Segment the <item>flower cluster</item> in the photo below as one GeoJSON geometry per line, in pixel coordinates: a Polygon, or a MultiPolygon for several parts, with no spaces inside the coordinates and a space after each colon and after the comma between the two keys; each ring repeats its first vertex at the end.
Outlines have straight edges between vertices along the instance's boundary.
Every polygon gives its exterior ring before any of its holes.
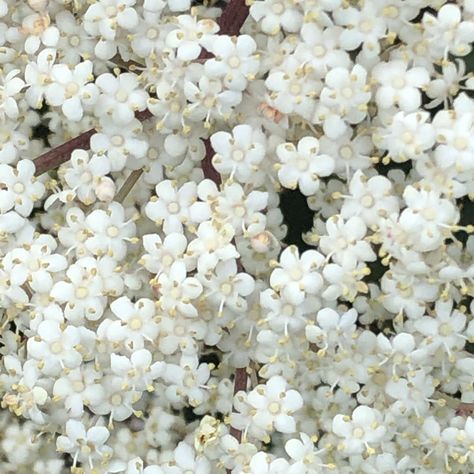
{"type": "Polygon", "coordinates": [[[192,2],[188,0],[0,0],[0,472],[64,474],[188,474],[441,473],[471,474],[474,463],[474,316],[474,243],[472,219],[474,188],[474,52],[474,3],[470,0],[256,1],[192,2]],[[283,211],[283,197],[299,196],[314,218],[307,229],[287,229],[294,217],[283,211]]]}

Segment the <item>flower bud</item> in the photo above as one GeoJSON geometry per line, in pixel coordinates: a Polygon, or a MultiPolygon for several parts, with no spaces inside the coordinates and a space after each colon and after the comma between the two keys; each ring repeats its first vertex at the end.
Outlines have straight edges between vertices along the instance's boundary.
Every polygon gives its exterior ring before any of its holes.
{"type": "Polygon", "coordinates": [[[105,202],[111,202],[115,196],[116,190],[115,184],[111,178],[105,176],[100,179],[100,181],[95,190],[96,195],[99,200],[105,202]]]}

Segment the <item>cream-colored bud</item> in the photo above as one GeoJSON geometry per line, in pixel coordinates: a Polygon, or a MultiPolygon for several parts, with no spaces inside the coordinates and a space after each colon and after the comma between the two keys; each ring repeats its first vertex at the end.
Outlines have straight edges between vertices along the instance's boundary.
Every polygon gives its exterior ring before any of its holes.
{"type": "Polygon", "coordinates": [[[114,181],[106,176],[101,178],[100,182],[95,190],[96,195],[99,200],[105,202],[111,202],[116,194],[116,187],[114,181]]]}

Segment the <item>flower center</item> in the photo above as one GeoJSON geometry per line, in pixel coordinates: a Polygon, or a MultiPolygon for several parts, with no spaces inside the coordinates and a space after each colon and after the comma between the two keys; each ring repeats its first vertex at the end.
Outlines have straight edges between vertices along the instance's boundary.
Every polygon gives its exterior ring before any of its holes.
{"type": "Polygon", "coordinates": [[[360,31],[366,33],[372,30],[373,24],[371,20],[365,20],[360,23],[360,31]]]}
{"type": "Polygon", "coordinates": [[[119,234],[119,230],[116,226],[112,225],[107,228],[107,235],[112,238],[117,237],[119,234]]]}
{"type": "Polygon", "coordinates": [[[239,57],[235,56],[233,56],[229,58],[228,62],[229,66],[233,68],[237,68],[240,64],[240,60],[239,57]]]}
{"type": "Polygon", "coordinates": [[[245,155],[244,154],[242,150],[238,149],[236,150],[234,150],[232,154],[232,157],[234,161],[238,161],[239,162],[243,160],[245,155]]]}
{"type": "Polygon", "coordinates": [[[121,395],[116,393],[111,397],[110,401],[112,405],[117,406],[121,405],[122,401],[122,397],[121,395]]]}
{"type": "Polygon", "coordinates": [[[76,35],[74,35],[69,38],[69,44],[74,47],[77,47],[80,43],[80,38],[76,35]]]}
{"type": "Polygon", "coordinates": [[[427,208],[422,211],[422,216],[427,220],[432,221],[436,217],[436,213],[435,209],[431,208],[427,208]]]}
{"type": "Polygon", "coordinates": [[[79,86],[74,82],[71,82],[67,84],[65,91],[67,95],[72,96],[76,94],[79,90],[79,86]]]}
{"type": "Polygon", "coordinates": [[[174,331],[175,335],[179,336],[183,336],[185,334],[185,330],[184,326],[180,325],[176,325],[174,331]]]}
{"type": "Polygon", "coordinates": [[[399,89],[404,87],[405,85],[405,80],[401,77],[397,77],[392,80],[392,86],[395,88],[399,89]]]}
{"type": "Polygon", "coordinates": [[[84,390],[85,386],[83,382],[79,380],[73,382],[72,387],[75,392],[81,392],[84,390]]]}
{"type": "Polygon", "coordinates": [[[358,427],[353,430],[353,434],[354,438],[360,439],[361,438],[364,436],[364,430],[362,428],[358,427]]]}
{"type": "Polygon", "coordinates": [[[232,286],[230,283],[226,282],[222,284],[220,288],[221,292],[224,296],[227,296],[231,294],[233,290],[232,286]]]}
{"type": "Polygon", "coordinates": [[[111,139],[111,143],[115,146],[122,146],[124,142],[124,141],[123,137],[119,135],[114,135],[111,139]]]}
{"type": "Polygon", "coordinates": [[[350,146],[346,145],[340,148],[339,152],[342,158],[346,160],[352,158],[353,154],[352,148],[350,146]]]}
{"type": "Polygon", "coordinates": [[[115,96],[116,100],[122,103],[127,101],[128,97],[128,95],[127,91],[123,89],[119,89],[115,96]]]}
{"type": "Polygon", "coordinates": [[[55,341],[51,346],[51,352],[54,354],[58,354],[63,351],[62,345],[60,341],[55,341]]]}
{"type": "Polygon", "coordinates": [[[273,414],[278,414],[280,411],[280,404],[277,402],[271,402],[268,407],[269,412],[273,414]]]}
{"type": "Polygon", "coordinates": [[[414,139],[414,137],[413,133],[409,131],[405,131],[402,135],[402,139],[405,144],[409,144],[413,143],[414,139]]]}
{"type": "Polygon", "coordinates": [[[129,321],[128,326],[133,330],[137,330],[142,328],[143,324],[142,320],[138,317],[134,317],[129,321]]]}
{"type": "Polygon", "coordinates": [[[296,95],[300,94],[302,90],[302,88],[301,84],[297,83],[292,83],[289,90],[291,94],[296,95]]]}
{"type": "Polygon", "coordinates": [[[167,207],[169,212],[173,214],[176,214],[180,209],[179,204],[175,202],[170,202],[167,207]]]}
{"type": "Polygon", "coordinates": [[[158,35],[157,29],[151,28],[147,31],[146,37],[151,40],[151,39],[155,39],[158,35]]]}
{"type": "Polygon", "coordinates": [[[246,211],[244,207],[245,206],[239,205],[234,208],[234,214],[238,217],[243,217],[246,213],[246,211]]]}
{"type": "Polygon", "coordinates": [[[75,290],[75,295],[78,299],[82,299],[88,296],[89,293],[87,288],[85,287],[80,287],[75,290]]]}
{"type": "Polygon", "coordinates": [[[296,164],[299,171],[306,171],[308,167],[308,163],[306,159],[302,158],[301,158],[297,160],[296,164]]]}
{"type": "Polygon", "coordinates": [[[452,335],[453,333],[452,327],[447,323],[443,323],[442,325],[441,323],[439,330],[439,334],[445,337],[448,336],[452,335]]]}
{"type": "Polygon", "coordinates": [[[314,56],[319,57],[321,57],[325,55],[326,51],[325,47],[321,45],[316,45],[315,47],[314,45],[313,52],[314,56]]]}
{"type": "Polygon", "coordinates": [[[343,97],[347,98],[348,99],[352,97],[353,95],[353,91],[350,87],[346,87],[342,89],[342,93],[343,97]]]}
{"type": "Polygon", "coordinates": [[[19,194],[24,192],[25,190],[25,185],[24,187],[23,183],[18,182],[14,184],[13,188],[14,192],[18,193],[19,194]]]}
{"type": "Polygon", "coordinates": [[[374,203],[374,200],[372,196],[368,194],[366,194],[366,195],[362,197],[361,202],[362,206],[366,208],[372,207],[374,203]]]}

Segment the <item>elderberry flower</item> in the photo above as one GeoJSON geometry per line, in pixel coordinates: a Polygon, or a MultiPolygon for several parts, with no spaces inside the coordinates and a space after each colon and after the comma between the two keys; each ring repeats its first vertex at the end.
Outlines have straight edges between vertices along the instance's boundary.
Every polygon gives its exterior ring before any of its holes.
{"type": "Polygon", "coordinates": [[[273,376],[264,384],[260,384],[247,394],[243,392],[238,392],[235,396],[235,401],[243,402],[248,405],[249,409],[248,414],[236,413],[232,413],[230,421],[231,425],[239,429],[245,429],[245,431],[261,439],[266,439],[268,432],[274,430],[283,433],[292,433],[296,431],[296,424],[293,414],[303,406],[303,400],[301,396],[297,391],[292,389],[288,390],[286,381],[283,377],[277,376],[273,376]]]}
{"type": "Polygon", "coordinates": [[[375,97],[377,105],[383,109],[387,109],[396,104],[405,112],[412,112],[419,108],[421,104],[421,95],[419,89],[426,86],[429,81],[429,75],[425,68],[419,67],[408,68],[407,64],[401,60],[394,60],[387,62],[377,64],[372,71],[373,79],[380,85],[377,89],[375,97]]]}
{"type": "Polygon", "coordinates": [[[17,119],[19,111],[15,96],[24,88],[25,82],[20,78],[15,76],[17,76],[21,70],[15,69],[4,75],[2,71],[0,75],[0,121],[5,122],[6,118],[13,120],[17,119]]]}
{"type": "Polygon", "coordinates": [[[177,58],[183,61],[190,61],[196,59],[201,52],[202,46],[206,46],[206,42],[212,35],[218,31],[219,27],[215,22],[209,19],[197,20],[197,18],[190,15],[178,15],[175,20],[177,28],[170,31],[166,37],[165,42],[168,47],[177,49],[177,58]]]}
{"type": "Polygon", "coordinates": [[[138,23],[138,15],[136,10],[130,7],[135,6],[136,0],[101,0],[89,6],[84,16],[84,21],[83,25],[85,30],[91,35],[100,36],[105,40],[112,41],[115,39],[117,32],[117,26],[129,30],[134,28],[138,23]]]}
{"type": "Polygon", "coordinates": [[[215,57],[208,60],[205,64],[205,71],[212,77],[216,77],[223,78],[224,85],[231,90],[242,91],[247,87],[248,81],[253,79],[257,73],[259,68],[259,64],[258,55],[254,54],[256,50],[257,46],[253,38],[247,35],[241,35],[237,37],[231,37],[224,35],[219,35],[210,40],[210,44],[207,48],[215,57]]]}
{"type": "Polygon", "coordinates": [[[320,268],[325,258],[318,252],[314,250],[310,250],[303,252],[300,257],[297,247],[293,245],[286,248],[279,257],[278,268],[274,269],[270,276],[270,284],[275,291],[280,291],[289,302],[297,304],[302,303],[306,294],[314,295],[322,288],[323,280],[319,272],[315,270],[320,268]]]}
{"type": "Polygon", "coordinates": [[[93,254],[99,256],[107,255],[117,260],[124,258],[126,254],[127,248],[126,241],[135,242],[136,225],[130,220],[125,221],[125,211],[121,204],[112,201],[108,206],[106,210],[96,209],[85,218],[85,225],[88,236],[84,243],[85,247],[93,254]]]}
{"type": "Polygon", "coordinates": [[[103,179],[110,171],[110,164],[105,155],[93,155],[92,158],[86,150],[77,149],[72,152],[70,162],[72,167],[63,168],[60,173],[64,175],[64,180],[77,196],[80,201],[87,205],[92,204],[96,199],[96,192],[103,181],[103,179]]]}
{"type": "Polygon", "coordinates": [[[156,185],[156,197],[152,197],[145,207],[145,214],[158,225],[162,225],[165,233],[168,234],[183,231],[183,225],[188,226],[198,224],[208,219],[210,214],[209,204],[197,201],[197,185],[193,182],[189,182],[184,184],[178,189],[175,181],[164,180],[156,185]]]}
{"type": "Polygon", "coordinates": [[[41,371],[47,375],[58,375],[62,369],[65,371],[79,367],[82,361],[82,356],[76,349],[81,340],[79,330],[73,326],[68,326],[62,329],[58,321],[46,320],[39,324],[37,331],[37,336],[29,339],[27,345],[28,354],[38,361],[41,366],[41,371]]]}
{"type": "Polygon", "coordinates": [[[114,342],[123,342],[125,346],[133,350],[142,349],[148,341],[153,342],[159,333],[159,326],[155,320],[156,310],[154,302],[146,298],[140,298],[137,302],[133,303],[127,296],[123,296],[113,301],[110,305],[110,309],[118,319],[109,324],[106,331],[109,339],[114,342]]]}
{"type": "Polygon", "coordinates": [[[148,95],[145,91],[139,88],[138,77],[132,73],[122,73],[117,77],[110,73],[104,73],[97,77],[95,83],[101,92],[95,104],[95,113],[100,117],[106,115],[110,115],[112,119],[117,125],[124,126],[133,121],[135,112],[145,110],[148,95]]]}
{"type": "Polygon", "coordinates": [[[104,443],[109,439],[110,434],[107,428],[103,426],[93,426],[86,431],[84,424],[80,421],[71,419],[66,423],[65,430],[65,434],[58,437],[56,443],[57,448],[59,452],[63,452],[70,453],[73,457],[73,467],[75,468],[77,462],[86,463],[90,465],[99,464],[107,460],[112,454],[112,449],[104,443]]]}
{"type": "Polygon", "coordinates": [[[0,164],[0,211],[4,213],[12,209],[22,216],[27,217],[31,214],[35,202],[41,199],[45,191],[45,187],[43,183],[35,178],[35,164],[30,160],[20,160],[15,167],[5,164],[0,164]]]}
{"type": "Polygon", "coordinates": [[[339,447],[337,448],[349,454],[357,454],[366,451],[369,455],[375,452],[373,446],[377,446],[384,438],[386,431],[386,427],[382,425],[382,416],[378,410],[365,406],[358,406],[352,413],[351,417],[345,416],[339,414],[334,417],[332,429],[335,434],[342,439],[339,447]]]}
{"type": "Polygon", "coordinates": [[[307,196],[313,194],[319,189],[320,177],[325,177],[331,174],[334,170],[334,161],[332,157],[324,154],[319,154],[319,141],[313,137],[308,136],[300,139],[296,148],[292,143],[284,143],[277,146],[276,153],[282,165],[277,165],[278,169],[278,177],[281,184],[285,187],[290,189],[294,189],[298,186],[303,194],[307,196]]]}

